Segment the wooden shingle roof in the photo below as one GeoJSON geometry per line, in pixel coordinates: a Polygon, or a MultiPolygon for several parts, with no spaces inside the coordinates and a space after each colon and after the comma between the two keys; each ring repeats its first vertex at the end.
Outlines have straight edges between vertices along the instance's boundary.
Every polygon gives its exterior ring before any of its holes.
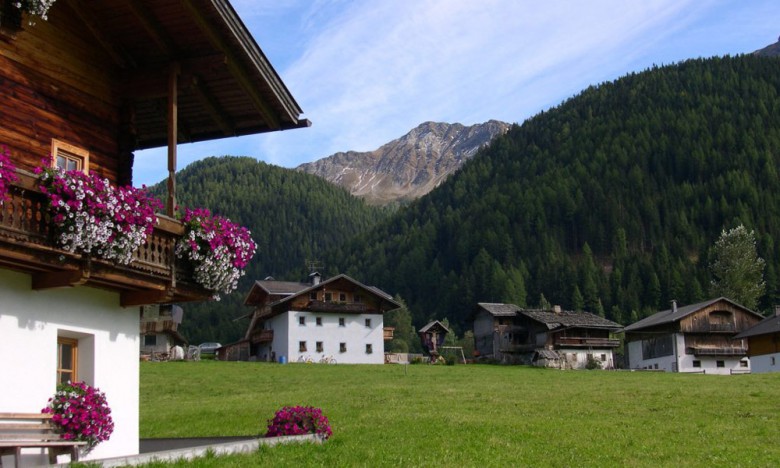
{"type": "Polygon", "coordinates": [[[775,315],[766,318],[757,324],[733,337],[736,339],[748,338],[749,337],[771,334],[780,333],[780,316],[775,315]]]}
{"type": "Polygon", "coordinates": [[[714,299],[681,307],[672,308],[665,310],[644,318],[636,322],[625,327],[623,331],[630,332],[666,324],[676,322],[697,311],[710,306],[720,301],[724,301],[736,307],[743,309],[752,314],[759,315],[729,299],[724,297],[714,299]]]}
{"type": "Polygon", "coordinates": [[[513,317],[522,315],[543,324],[550,330],[561,328],[573,327],[586,328],[596,328],[616,330],[622,328],[622,325],[594,314],[588,312],[578,311],[569,311],[563,310],[559,311],[539,309],[524,309],[514,304],[496,303],[478,303],[479,307],[496,317],[513,317]]]}

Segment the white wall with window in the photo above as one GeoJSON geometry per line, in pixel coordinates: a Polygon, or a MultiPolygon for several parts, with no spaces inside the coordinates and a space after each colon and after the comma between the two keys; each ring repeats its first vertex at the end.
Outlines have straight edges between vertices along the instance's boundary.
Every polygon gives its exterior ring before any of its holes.
{"type": "Polygon", "coordinates": [[[325,356],[332,356],[339,364],[384,364],[384,356],[383,316],[378,314],[321,313],[313,312],[291,311],[269,319],[265,327],[274,330],[273,342],[269,349],[274,351],[276,357],[285,356],[288,362],[295,362],[303,356],[317,362],[325,356]]]}
{"type": "Polygon", "coordinates": [[[645,370],[663,370],[669,372],[718,374],[726,375],[734,373],[746,373],[751,371],[751,360],[742,356],[699,356],[685,353],[685,338],[683,334],[677,333],[652,339],[644,340],[637,340],[626,343],[629,360],[629,368],[645,370]],[[668,347],[662,338],[668,337],[669,341],[668,347]]]}
{"type": "MultiPolygon", "coordinates": [[[[40,412],[55,391],[58,379],[68,380],[72,375],[105,392],[116,427],[109,441],[99,444],[85,460],[138,453],[139,363],[139,313],[137,308],[120,308],[118,294],[90,287],[62,288],[38,291],[31,290],[31,276],[0,268],[0,356],[4,356],[2,367],[5,385],[0,386],[0,412],[40,412]]],[[[25,452],[33,456],[44,453],[36,449],[25,452]]]]}
{"type": "Polygon", "coordinates": [[[752,371],[757,373],[780,372],[780,353],[773,353],[771,354],[757,355],[750,357],[750,364],[752,371]]]}

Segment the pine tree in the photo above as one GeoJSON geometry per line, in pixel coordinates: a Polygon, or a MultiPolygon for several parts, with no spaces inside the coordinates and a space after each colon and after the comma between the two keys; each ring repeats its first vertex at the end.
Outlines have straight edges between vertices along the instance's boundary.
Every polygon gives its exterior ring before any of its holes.
{"type": "Polygon", "coordinates": [[[710,271],[712,275],[711,286],[711,293],[717,296],[723,296],[731,299],[750,309],[755,309],[766,288],[763,276],[765,262],[757,253],[754,231],[748,231],[742,224],[728,231],[723,230],[720,237],[712,248],[711,254],[710,271]]]}

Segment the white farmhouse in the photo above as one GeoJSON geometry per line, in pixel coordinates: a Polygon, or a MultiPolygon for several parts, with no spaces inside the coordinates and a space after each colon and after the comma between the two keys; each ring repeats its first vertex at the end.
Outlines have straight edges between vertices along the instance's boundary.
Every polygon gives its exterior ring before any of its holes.
{"type": "Polygon", "coordinates": [[[673,300],[671,309],[664,310],[625,327],[625,347],[630,369],[643,369],[664,370],[670,372],[689,372],[712,374],[750,373],[751,364],[747,354],[747,340],[736,335],[758,323],[762,316],[724,297],[680,307],[673,300]]]}
{"type": "Polygon", "coordinates": [[[385,331],[383,325],[383,313],[401,307],[391,296],[375,287],[366,286],[344,274],[322,281],[319,273],[313,273],[308,283],[277,281],[270,279],[255,282],[244,304],[254,307],[245,338],[220,350],[219,358],[227,360],[248,360],[288,362],[305,361],[319,362],[325,358],[332,358],[338,363],[363,364],[384,364],[384,349],[385,331]]]}
{"type": "MultiPolygon", "coordinates": [[[[177,262],[173,249],[185,232],[182,223],[172,218],[175,204],[176,147],[179,141],[195,142],[309,126],[300,108],[227,0],[117,0],[52,2],[46,19],[31,16],[27,11],[34,2],[0,1],[0,154],[3,164],[0,191],[0,344],[2,379],[0,386],[0,413],[40,413],[60,382],[83,381],[105,393],[115,424],[114,433],[83,460],[137,454],[139,449],[139,306],[208,300],[212,294],[194,282],[191,270],[177,262]],[[150,158],[143,162],[169,174],[167,209],[129,265],[64,250],[56,242],[52,216],[34,170],[45,161],[60,168],[95,174],[117,187],[132,184],[135,151],[167,146],[167,158],[150,158]]],[[[24,448],[17,463],[27,466],[48,461],[43,448],[24,448]]],[[[0,460],[4,467],[15,463],[11,454],[0,460]]]]}

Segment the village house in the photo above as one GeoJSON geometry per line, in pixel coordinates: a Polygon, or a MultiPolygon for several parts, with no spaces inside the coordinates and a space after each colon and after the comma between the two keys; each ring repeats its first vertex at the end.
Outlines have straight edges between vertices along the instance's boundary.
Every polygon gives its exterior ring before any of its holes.
{"type": "Polygon", "coordinates": [[[555,305],[551,310],[521,308],[513,304],[493,303],[479,303],[474,318],[473,328],[475,340],[475,349],[480,359],[489,359],[507,363],[535,364],[539,366],[572,369],[581,369],[589,367],[610,368],[615,366],[613,352],[620,344],[619,340],[611,337],[611,333],[620,329],[621,325],[591,313],[578,311],[566,311],[555,305]]]}
{"type": "Polygon", "coordinates": [[[733,339],[740,340],[747,339],[747,354],[750,360],[750,368],[752,373],[780,372],[780,306],[775,307],[774,315],[766,318],[752,327],[736,335],[733,339]]]}
{"type": "Polygon", "coordinates": [[[384,364],[384,342],[387,337],[393,337],[383,328],[383,313],[401,307],[391,296],[377,288],[365,285],[343,274],[322,281],[319,273],[312,273],[309,282],[297,282],[277,281],[271,278],[254,283],[244,303],[253,307],[253,312],[246,316],[251,319],[245,337],[238,342],[220,348],[218,356],[220,360],[250,360],[288,362],[304,361],[319,362],[328,357],[340,364],[384,364]]]}
{"type": "Polygon", "coordinates": [[[724,374],[751,372],[751,363],[748,357],[747,339],[737,338],[738,334],[757,324],[764,317],[724,297],[711,300],[680,307],[673,300],[671,308],[654,314],[624,328],[628,366],[632,369],[651,369],[672,372],[690,372],[724,374]]]}
{"type": "MultiPolygon", "coordinates": [[[[110,440],[99,444],[86,460],[139,453],[139,306],[208,300],[213,295],[194,280],[192,273],[174,254],[175,243],[183,237],[184,225],[174,218],[176,155],[177,144],[309,126],[294,99],[227,0],[56,0],[44,20],[19,9],[14,0],[0,0],[0,152],[18,181],[0,186],[0,353],[6,357],[3,366],[4,383],[0,388],[0,412],[39,413],[60,382],[83,381],[105,392],[116,425],[110,440]],[[127,264],[63,249],[54,239],[53,220],[33,169],[44,163],[95,174],[118,186],[132,183],[134,151],[167,146],[168,158],[157,163],[169,173],[165,214],[160,214],[151,234],[127,264]]],[[[23,464],[46,463],[43,449],[24,449],[23,464]]]]}
{"type": "Polygon", "coordinates": [[[154,304],[141,307],[140,331],[141,335],[140,353],[142,358],[150,358],[154,356],[162,356],[169,357],[173,346],[187,347],[188,340],[179,333],[178,328],[183,318],[183,310],[181,306],[175,305],[164,305],[154,304]]]}

